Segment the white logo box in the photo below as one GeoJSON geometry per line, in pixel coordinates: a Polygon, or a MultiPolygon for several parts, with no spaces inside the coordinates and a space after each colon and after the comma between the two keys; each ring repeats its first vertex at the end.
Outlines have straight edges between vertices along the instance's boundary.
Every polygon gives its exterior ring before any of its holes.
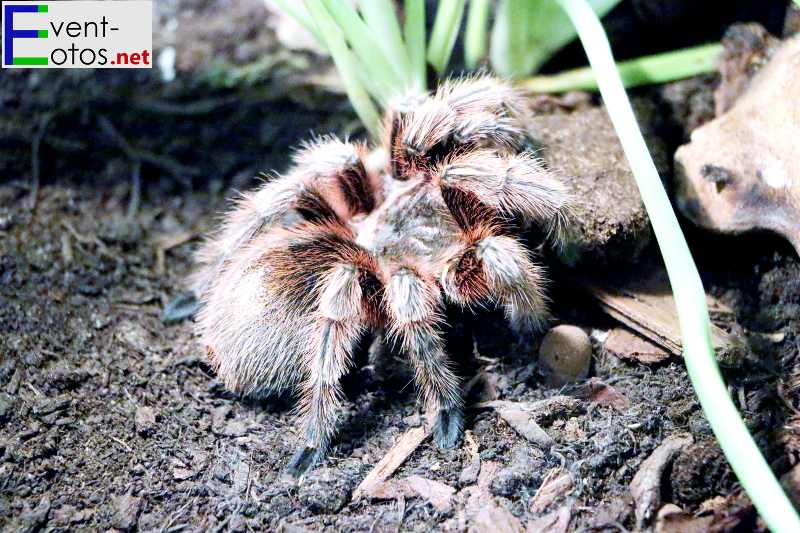
{"type": "Polygon", "coordinates": [[[95,1],[2,1],[2,68],[152,68],[152,1],[143,0],[95,1]]]}

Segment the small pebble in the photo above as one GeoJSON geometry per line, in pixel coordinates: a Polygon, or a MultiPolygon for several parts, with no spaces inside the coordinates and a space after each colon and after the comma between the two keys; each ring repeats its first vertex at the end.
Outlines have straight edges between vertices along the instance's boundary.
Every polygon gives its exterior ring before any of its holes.
{"type": "Polygon", "coordinates": [[[575,326],[565,325],[559,325],[548,332],[541,344],[539,352],[539,368],[547,377],[551,385],[558,386],[587,378],[592,352],[589,337],[583,330],[575,326]]]}
{"type": "Polygon", "coordinates": [[[137,433],[145,438],[151,436],[155,433],[157,418],[153,407],[149,406],[137,407],[135,414],[135,424],[137,433]]]}

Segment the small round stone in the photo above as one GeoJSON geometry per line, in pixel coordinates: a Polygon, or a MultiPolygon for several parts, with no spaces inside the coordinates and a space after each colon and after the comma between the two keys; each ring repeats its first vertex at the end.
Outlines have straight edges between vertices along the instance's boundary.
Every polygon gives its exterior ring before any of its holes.
{"type": "Polygon", "coordinates": [[[583,330],[575,326],[567,325],[559,325],[548,332],[542,341],[539,351],[539,368],[545,374],[552,385],[558,386],[586,378],[588,374],[592,353],[589,337],[583,330]]]}

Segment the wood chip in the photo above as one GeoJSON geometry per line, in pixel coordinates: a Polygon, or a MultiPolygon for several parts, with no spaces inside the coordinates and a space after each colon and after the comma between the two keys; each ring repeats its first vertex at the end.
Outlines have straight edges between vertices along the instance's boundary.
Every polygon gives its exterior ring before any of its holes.
{"type": "MultiPolygon", "coordinates": [[[[587,285],[587,289],[599,302],[604,311],[630,328],[659,346],[673,354],[682,356],[682,342],[675,301],[665,273],[658,272],[647,279],[637,280],[624,289],[587,285]]],[[[744,354],[742,348],[728,332],[712,324],[711,329],[712,345],[717,355],[718,363],[729,366],[738,366],[744,354]]],[[[707,300],[710,309],[725,310],[725,306],[708,295],[707,300]]]]}
{"type": "Polygon", "coordinates": [[[656,533],[704,533],[708,531],[713,522],[714,517],[710,515],[704,516],[696,516],[688,512],[673,504],[666,504],[658,512],[655,529],[656,533]]]}
{"type": "Polygon", "coordinates": [[[468,486],[477,482],[478,476],[481,466],[481,462],[478,445],[473,436],[471,430],[465,431],[465,443],[470,456],[464,463],[458,482],[459,486],[468,486]]]}
{"type": "Polygon", "coordinates": [[[535,519],[529,520],[526,529],[526,533],[567,533],[572,512],[571,505],[566,505],[554,510],[551,512],[535,519]]]}
{"type": "Polygon", "coordinates": [[[620,327],[612,329],[604,343],[604,347],[608,353],[622,359],[633,360],[647,364],[660,362],[670,357],[671,353],[625,328],[620,327]]]}
{"type": "Polygon", "coordinates": [[[363,496],[375,499],[393,499],[401,503],[407,498],[417,496],[432,504],[438,511],[447,511],[453,507],[456,489],[442,482],[425,478],[417,475],[413,475],[400,480],[389,480],[372,483],[367,489],[363,496]]]}
{"type": "Polygon", "coordinates": [[[432,432],[432,421],[436,419],[434,413],[428,413],[429,422],[423,426],[409,429],[395,444],[391,449],[375,466],[356,489],[353,494],[352,501],[357,501],[363,497],[381,497],[372,495],[373,492],[378,490],[382,483],[397,470],[400,466],[432,432]]]}
{"type": "Polygon", "coordinates": [[[452,507],[456,490],[452,487],[439,481],[428,479],[417,475],[413,475],[404,479],[403,483],[408,487],[417,495],[431,503],[438,511],[446,511],[452,507]]]}
{"type": "Polygon", "coordinates": [[[654,512],[661,504],[661,489],[662,475],[665,469],[672,461],[680,450],[694,443],[693,437],[689,434],[675,434],[666,438],[641,465],[630,485],[630,491],[635,504],[635,514],[640,530],[644,524],[652,518],[654,512]]]}
{"type": "Polygon", "coordinates": [[[469,528],[469,533],[526,533],[519,519],[512,515],[510,511],[496,501],[493,501],[485,506],[475,515],[469,528]]]}
{"type": "Polygon", "coordinates": [[[155,433],[157,425],[157,420],[154,408],[150,406],[142,406],[136,408],[135,415],[135,424],[137,433],[143,436],[150,436],[155,433]]]}
{"type": "MultiPolygon", "coordinates": [[[[573,397],[564,395],[557,395],[546,399],[530,402],[513,402],[516,406],[523,410],[536,420],[539,424],[547,424],[556,419],[567,419],[585,412],[585,402],[573,397]]],[[[496,402],[483,402],[475,405],[475,407],[482,408],[494,408],[496,402]]]]}
{"type": "Polygon", "coordinates": [[[466,487],[458,494],[460,499],[466,498],[467,502],[464,510],[466,515],[474,515],[493,500],[490,491],[490,487],[492,480],[496,477],[497,473],[500,469],[500,464],[493,461],[482,462],[478,476],[477,484],[466,487]]]}
{"type": "Polygon", "coordinates": [[[560,499],[566,497],[571,493],[574,482],[574,477],[572,473],[568,471],[557,468],[550,471],[540,487],[534,495],[530,505],[530,509],[532,513],[543,513],[554,503],[560,499]]]}
{"type": "Polygon", "coordinates": [[[529,413],[524,410],[516,402],[498,400],[497,401],[487,402],[486,405],[491,406],[503,420],[504,420],[521,435],[538,446],[544,449],[548,449],[555,444],[554,439],[547,434],[539,425],[529,413]]]}

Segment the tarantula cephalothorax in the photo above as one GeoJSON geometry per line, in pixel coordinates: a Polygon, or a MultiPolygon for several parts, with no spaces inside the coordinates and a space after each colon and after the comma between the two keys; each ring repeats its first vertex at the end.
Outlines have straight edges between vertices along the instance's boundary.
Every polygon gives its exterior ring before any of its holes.
{"type": "Polygon", "coordinates": [[[201,266],[194,279],[194,288],[204,304],[197,317],[197,331],[220,378],[234,391],[250,395],[263,395],[298,386],[300,397],[298,412],[304,442],[288,468],[295,477],[303,474],[325,451],[336,427],[341,398],[340,379],[349,368],[355,344],[366,330],[382,330],[399,343],[414,369],[414,379],[429,409],[437,410],[434,437],[439,446],[453,447],[462,427],[460,382],[452,370],[439,331],[444,300],[471,307],[491,300],[501,305],[514,328],[523,334],[538,329],[547,317],[542,271],[517,236],[526,225],[539,224],[557,247],[569,241],[572,224],[570,196],[564,183],[524,149],[528,140],[521,123],[524,113],[520,94],[510,86],[487,76],[447,82],[428,98],[407,98],[389,109],[382,146],[372,152],[365,146],[324,138],[309,144],[294,157],[294,167],[285,175],[244,196],[225,218],[221,229],[198,253],[201,266]]]}

